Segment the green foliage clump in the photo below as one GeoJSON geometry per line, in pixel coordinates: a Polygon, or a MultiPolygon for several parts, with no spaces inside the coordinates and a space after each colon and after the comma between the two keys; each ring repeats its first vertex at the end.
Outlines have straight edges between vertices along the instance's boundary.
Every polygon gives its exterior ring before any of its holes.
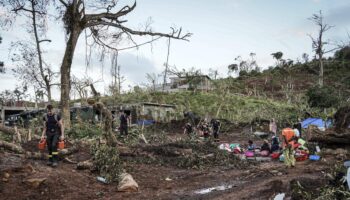
{"type": "Polygon", "coordinates": [[[102,177],[106,178],[107,182],[119,182],[119,179],[120,175],[123,171],[122,161],[120,160],[119,153],[117,149],[117,148],[103,144],[100,144],[96,143],[91,146],[91,153],[93,156],[93,162],[95,167],[102,177]]]}
{"type": "Polygon", "coordinates": [[[326,108],[335,107],[339,104],[339,99],[332,88],[327,86],[320,87],[316,86],[309,89],[306,94],[310,107],[326,108]]]}
{"type": "Polygon", "coordinates": [[[215,166],[228,168],[233,169],[243,169],[251,166],[251,163],[246,162],[240,160],[231,154],[225,151],[218,149],[217,145],[211,141],[203,142],[189,139],[187,140],[179,140],[175,142],[160,145],[152,146],[140,147],[145,151],[150,153],[154,156],[146,159],[139,157],[132,158],[132,162],[151,163],[166,166],[176,166],[180,168],[193,169],[206,169],[215,166]]]}
{"type": "Polygon", "coordinates": [[[319,181],[312,180],[312,184],[310,181],[303,183],[299,181],[295,181],[291,184],[292,192],[292,199],[315,200],[323,200],[346,199],[350,199],[350,193],[346,184],[345,174],[347,169],[341,163],[337,163],[331,170],[327,175],[327,181],[319,181]]]}
{"type": "Polygon", "coordinates": [[[88,123],[77,123],[75,124],[74,124],[67,134],[68,135],[73,138],[79,139],[84,138],[91,138],[101,136],[103,131],[102,132],[101,128],[96,125],[88,123]]]}

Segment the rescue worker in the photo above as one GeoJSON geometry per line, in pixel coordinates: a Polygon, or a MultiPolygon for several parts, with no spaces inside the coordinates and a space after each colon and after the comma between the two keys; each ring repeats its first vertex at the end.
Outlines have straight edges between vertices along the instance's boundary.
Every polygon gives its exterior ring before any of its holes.
{"type": "Polygon", "coordinates": [[[284,161],[288,168],[289,167],[295,167],[295,160],[296,162],[294,155],[294,149],[295,137],[295,133],[293,129],[289,128],[290,126],[291,125],[287,124],[287,128],[285,128],[282,130],[283,152],[284,157],[284,161]]]}
{"type": "Polygon", "coordinates": [[[216,119],[212,119],[211,122],[212,129],[214,137],[215,142],[216,141],[219,141],[219,130],[221,125],[220,121],[219,121],[216,119]]]}
{"type": "Polygon", "coordinates": [[[128,117],[126,113],[121,111],[120,114],[120,134],[123,135],[127,136],[128,134],[128,117]]]}
{"type": "Polygon", "coordinates": [[[58,163],[58,153],[57,149],[59,140],[64,140],[64,129],[62,121],[60,116],[54,112],[53,107],[52,105],[47,105],[47,114],[44,114],[43,119],[44,128],[42,134],[41,138],[44,139],[46,138],[47,146],[49,153],[49,159],[47,163],[48,166],[57,167],[58,163]]]}

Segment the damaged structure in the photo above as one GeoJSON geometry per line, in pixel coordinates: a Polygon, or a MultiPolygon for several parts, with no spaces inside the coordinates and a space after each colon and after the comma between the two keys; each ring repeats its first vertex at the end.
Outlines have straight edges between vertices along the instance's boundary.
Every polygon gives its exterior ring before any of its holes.
{"type": "Polygon", "coordinates": [[[172,120],[177,119],[176,105],[164,104],[162,104],[146,102],[142,102],[140,103],[130,104],[126,104],[110,108],[111,111],[114,116],[117,116],[120,111],[124,112],[128,115],[130,116],[131,122],[133,124],[151,124],[157,122],[169,122],[172,120]]]}

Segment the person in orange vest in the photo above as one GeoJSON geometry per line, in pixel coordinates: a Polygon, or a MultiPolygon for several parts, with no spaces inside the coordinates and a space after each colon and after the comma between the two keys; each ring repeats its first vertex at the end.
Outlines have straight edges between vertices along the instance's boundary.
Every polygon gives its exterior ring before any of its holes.
{"type": "Polygon", "coordinates": [[[295,165],[294,149],[295,137],[295,133],[293,129],[289,128],[291,126],[288,124],[285,126],[288,128],[284,128],[282,131],[282,138],[283,144],[282,142],[283,147],[283,151],[284,159],[285,164],[289,167],[294,167],[295,165]]]}

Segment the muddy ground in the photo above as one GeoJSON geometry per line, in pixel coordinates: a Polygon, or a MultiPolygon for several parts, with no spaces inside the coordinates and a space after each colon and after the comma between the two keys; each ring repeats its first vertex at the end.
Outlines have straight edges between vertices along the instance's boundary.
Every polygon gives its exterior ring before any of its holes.
{"type": "MultiPolygon", "coordinates": [[[[287,168],[279,161],[246,164],[242,169],[232,168],[225,166],[218,166],[201,169],[187,169],[167,165],[163,166],[152,162],[148,164],[137,162],[124,162],[124,167],[133,177],[139,185],[139,192],[125,193],[117,192],[117,184],[103,184],[96,180],[98,174],[85,170],[77,170],[76,165],[62,160],[56,169],[45,166],[46,162],[41,160],[26,160],[14,154],[0,150],[0,187],[1,199],[108,199],[251,199],[273,199],[276,194],[283,193],[290,197],[290,182],[297,180],[314,190],[325,181],[325,174],[333,165],[336,159],[334,156],[326,156],[320,161],[308,161],[298,162],[295,168],[287,168]],[[27,181],[33,178],[46,178],[44,182],[37,187],[27,181]]],[[[221,138],[221,142],[240,143],[246,143],[248,138],[254,138],[258,145],[263,140],[237,133],[225,133],[221,138]]],[[[71,156],[72,160],[82,161],[89,158],[88,148],[82,148],[79,152],[71,156]]],[[[35,143],[24,145],[27,150],[36,151],[35,143]]],[[[173,133],[170,137],[175,138],[184,137],[181,133],[173,133]]]]}

